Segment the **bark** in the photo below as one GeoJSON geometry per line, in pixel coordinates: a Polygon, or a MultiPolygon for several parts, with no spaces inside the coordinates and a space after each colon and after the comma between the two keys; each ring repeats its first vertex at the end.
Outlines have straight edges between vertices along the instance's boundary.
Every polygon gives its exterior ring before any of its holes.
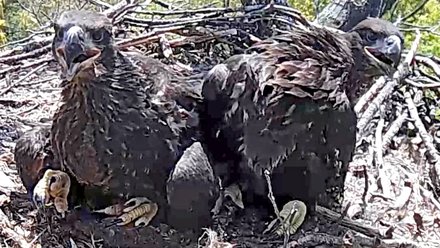
{"type": "Polygon", "coordinates": [[[384,13],[391,9],[396,0],[334,0],[329,4],[319,13],[317,17],[316,22],[323,25],[339,29],[343,31],[348,31],[358,23],[368,17],[382,17],[384,13]]]}

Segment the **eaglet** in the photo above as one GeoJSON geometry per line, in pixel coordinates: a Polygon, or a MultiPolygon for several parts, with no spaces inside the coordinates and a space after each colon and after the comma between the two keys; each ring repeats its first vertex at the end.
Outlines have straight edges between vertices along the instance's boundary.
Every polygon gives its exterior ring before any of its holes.
{"type": "Polygon", "coordinates": [[[245,204],[269,204],[267,183],[271,181],[276,203],[280,206],[294,199],[302,200],[313,213],[316,203],[340,212],[343,196],[345,179],[349,162],[355,149],[357,120],[353,107],[359,97],[377,76],[390,75],[395,71],[400,60],[403,43],[403,38],[398,29],[389,22],[379,19],[365,19],[347,33],[336,33],[327,29],[305,24],[305,27],[295,27],[287,33],[256,43],[243,54],[234,56],[225,62],[214,67],[207,76],[202,89],[203,107],[200,116],[203,139],[211,164],[221,165],[226,168],[222,179],[225,186],[238,182],[242,190],[245,204]]]}
{"type": "Polygon", "coordinates": [[[201,145],[193,142],[197,138],[198,116],[194,109],[200,100],[200,94],[194,86],[201,85],[200,77],[175,70],[158,61],[133,52],[121,52],[113,41],[111,21],[103,15],[88,11],[68,11],[63,13],[54,25],[55,35],[52,45],[53,56],[61,67],[62,82],[61,105],[53,117],[50,139],[54,159],[52,167],[42,167],[40,158],[37,165],[31,159],[44,150],[30,152],[27,147],[45,143],[42,134],[32,133],[21,137],[16,149],[17,166],[22,168],[22,179],[32,175],[28,186],[39,180],[33,195],[35,200],[44,204],[53,200],[59,213],[67,211],[66,198],[70,183],[69,177],[82,186],[88,206],[97,212],[118,216],[117,224],[123,225],[135,221],[135,225],[148,224],[154,216],[161,222],[169,216],[168,223],[177,228],[200,228],[209,224],[210,212],[218,195],[218,184],[201,145]],[[63,204],[57,203],[55,199],[63,200],[63,204]]]}

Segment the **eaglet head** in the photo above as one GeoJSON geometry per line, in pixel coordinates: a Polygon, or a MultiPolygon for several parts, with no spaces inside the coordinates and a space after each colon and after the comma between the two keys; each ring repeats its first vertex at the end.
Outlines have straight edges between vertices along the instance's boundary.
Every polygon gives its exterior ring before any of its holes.
{"type": "Polygon", "coordinates": [[[54,24],[55,36],[52,43],[52,48],[53,56],[61,66],[63,77],[69,82],[81,79],[89,80],[96,76],[97,68],[109,68],[113,63],[113,57],[115,53],[113,48],[112,27],[111,21],[107,17],[102,14],[90,11],[83,11],[74,10],[64,12],[54,24]]]}
{"type": "Polygon", "coordinates": [[[366,77],[370,78],[383,75],[391,76],[395,72],[400,61],[404,41],[403,37],[398,28],[388,21],[376,18],[367,18],[355,26],[350,32],[353,36],[360,44],[363,55],[363,61],[362,65],[366,77]]]}

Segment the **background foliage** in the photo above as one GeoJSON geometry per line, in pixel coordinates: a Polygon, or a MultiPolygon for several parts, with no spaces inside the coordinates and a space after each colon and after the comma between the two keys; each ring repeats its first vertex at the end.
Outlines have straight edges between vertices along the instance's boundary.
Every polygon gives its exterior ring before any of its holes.
{"type": "MultiPolygon", "coordinates": [[[[66,9],[75,8],[97,9],[94,5],[90,4],[88,0],[0,0],[0,45],[28,36],[33,32],[39,32],[38,28],[47,25],[49,20],[53,19],[57,14],[66,9]]],[[[407,40],[407,43],[415,38],[413,34],[416,27],[420,28],[424,31],[420,51],[424,53],[440,56],[440,0],[398,0],[394,9],[385,15],[384,18],[394,21],[401,17],[405,17],[421,5],[423,6],[418,12],[401,22],[401,26],[407,40]]],[[[288,0],[292,7],[299,9],[310,20],[314,20],[317,10],[321,10],[330,0],[288,0]],[[314,6],[318,4],[317,8],[314,6]]],[[[221,6],[223,2],[219,1],[214,3],[210,0],[167,0],[175,6],[183,6],[186,8],[214,5],[221,6]]],[[[231,0],[231,6],[236,6],[240,5],[240,0],[231,0]]],[[[102,2],[114,4],[119,0],[102,0],[102,2]]]]}

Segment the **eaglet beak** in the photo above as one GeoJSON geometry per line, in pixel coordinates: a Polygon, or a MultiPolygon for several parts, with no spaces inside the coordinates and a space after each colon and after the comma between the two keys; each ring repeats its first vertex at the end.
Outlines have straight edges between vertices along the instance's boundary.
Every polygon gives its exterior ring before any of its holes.
{"type": "Polygon", "coordinates": [[[400,62],[401,56],[402,43],[400,38],[396,35],[391,35],[384,39],[377,39],[375,43],[371,46],[364,47],[366,54],[370,57],[376,62],[377,66],[387,74],[392,74],[395,70],[400,62]]]}
{"type": "Polygon", "coordinates": [[[56,49],[57,54],[60,59],[60,62],[63,68],[63,73],[67,80],[71,81],[77,74],[93,65],[93,63],[100,55],[101,51],[97,48],[85,42],[85,34],[82,28],[77,26],[73,26],[64,34],[61,46],[56,49]]]}

